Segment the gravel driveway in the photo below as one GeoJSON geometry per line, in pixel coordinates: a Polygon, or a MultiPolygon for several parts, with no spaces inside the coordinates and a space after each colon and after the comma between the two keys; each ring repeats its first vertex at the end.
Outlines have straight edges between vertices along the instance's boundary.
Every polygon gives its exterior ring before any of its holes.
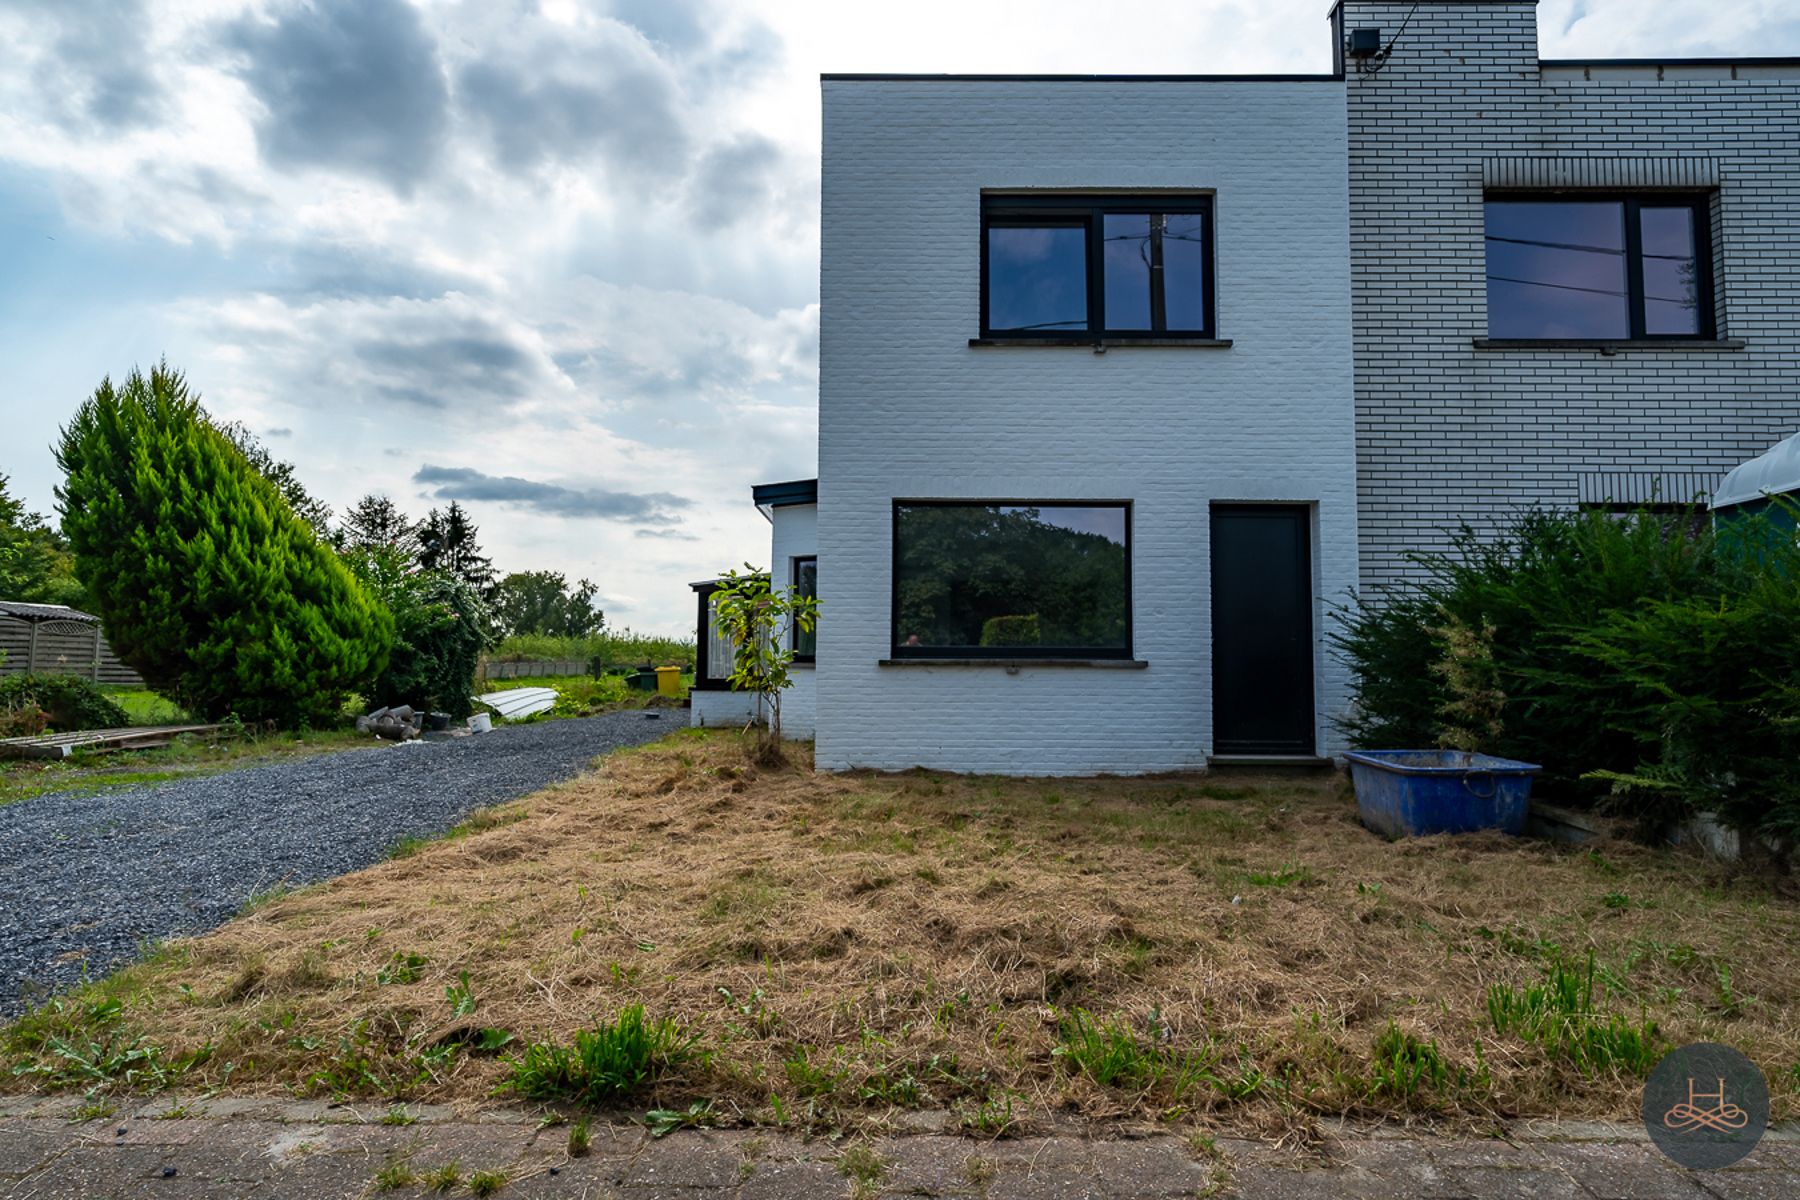
{"type": "Polygon", "coordinates": [[[146,940],[202,933],[231,918],[248,898],[279,885],[297,887],[377,863],[401,837],[439,835],[476,808],[511,800],[582,772],[599,755],[656,739],[685,724],[679,712],[631,712],[499,728],[490,734],[402,747],[385,745],[181,780],[82,795],[50,794],[0,806],[0,1015],[15,1015],[42,995],[136,958],[146,940]]]}

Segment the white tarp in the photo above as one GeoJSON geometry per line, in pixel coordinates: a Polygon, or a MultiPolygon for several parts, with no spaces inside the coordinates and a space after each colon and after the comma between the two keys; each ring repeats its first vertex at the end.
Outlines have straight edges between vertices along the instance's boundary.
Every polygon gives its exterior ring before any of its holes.
{"type": "Polygon", "coordinates": [[[1710,508],[1718,509],[1800,490],[1800,433],[1779,443],[1767,452],[1733,469],[1725,478],[1714,495],[1710,508]]]}
{"type": "Polygon", "coordinates": [[[517,719],[548,711],[556,702],[558,694],[555,690],[543,687],[526,687],[492,693],[473,698],[478,702],[494,709],[505,720],[517,719]]]}

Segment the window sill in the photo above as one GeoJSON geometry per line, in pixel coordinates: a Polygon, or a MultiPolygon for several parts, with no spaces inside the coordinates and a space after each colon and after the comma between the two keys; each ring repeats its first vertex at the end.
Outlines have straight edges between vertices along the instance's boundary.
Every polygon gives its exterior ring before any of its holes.
{"type": "Polygon", "coordinates": [[[1146,669],[1149,665],[1148,661],[1132,659],[969,657],[910,657],[906,658],[886,658],[878,660],[878,667],[999,667],[1016,669],[1023,667],[1049,667],[1136,670],[1146,669]]]}
{"type": "Polygon", "coordinates": [[[1231,339],[1175,337],[1117,338],[1086,335],[1062,337],[1004,337],[970,338],[968,345],[977,348],[1002,347],[1085,347],[1101,354],[1112,348],[1171,347],[1211,349],[1229,349],[1234,345],[1231,339]]]}
{"type": "Polygon", "coordinates": [[[1506,339],[1474,338],[1473,345],[1477,351],[1595,351],[1603,355],[1610,355],[1621,351],[1704,352],[1737,351],[1745,348],[1746,344],[1742,339],[1719,339],[1715,340],[1681,339],[1614,340],[1594,339],[1506,339]]]}

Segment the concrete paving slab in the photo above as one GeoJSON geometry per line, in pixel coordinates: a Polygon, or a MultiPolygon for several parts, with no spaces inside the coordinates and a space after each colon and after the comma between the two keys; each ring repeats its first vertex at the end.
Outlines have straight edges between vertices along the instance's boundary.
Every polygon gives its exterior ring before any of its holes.
{"type": "Polygon", "coordinates": [[[924,1136],[905,1138],[883,1139],[875,1149],[890,1166],[880,1186],[883,1195],[949,1196],[977,1195],[997,1168],[992,1159],[984,1157],[988,1144],[963,1138],[943,1136],[924,1136]]]}
{"type": "Polygon", "coordinates": [[[1154,1200],[1161,1197],[1191,1197],[1204,1192],[1214,1181],[1216,1163],[1210,1160],[1198,1160],[1187,1145],[1173,1137],[1129,1141],[1096,1143],[1093,1147],[1094,1171],[1104,1194],[1117,1200],[1154,1200]]]}
{"type": "Polygon", "coordinates": [[[1708,1194],[1722,1200],[1794,1200],[1795,1195],[1800,1195],[1800,1178],[1789,1172],[1774,1170],[1742,1169],[1734,1167],[1699,1174],[1697,1178],[1708,1194]]]}
{"type": "Polygon", "coordinates": [[[1445,1168],[1443,1172],[1446,1190],[1425,1193],[1434,1196],[1480,1197],[1484,1200],[1591,1200],[1578,1183],[1561,1171],[1546,1168],[1505,1166],[1462,1166],[1445,1168]]]}
{"type": "Polygon", "coordinates": [[[1652,1143],[1560,1144],[1543,1147],[1543,1154],[1584,1187],[1597,1200],[1707,1200],[1708,1192],[1695,1180],[1705,1173],[1688,1172],[1661,1154],[1652,1143]]]}
{"type": "Polygon", "coordinates": [[[837,1200],[850,1192],[850,1183],[833,1165],[820,1161],[752,1162],[746,1158],[744,1165],[748,1172],[737,1190],[737,1200],[812,1200],[816,1197],[837,1200]]]}
{"type": "Polygon", "coordinates": [[[740,1166],[745,1160],[744,1135],[708,1130],[682,1132],[650,1141],[633,1158],[622,1180],[624,1186],[637,1189],[696,1188],[719,1190],[734,1187],[742,1180],[740,1166]]]}
{"type": "MultiPolygon", "coordinates": [[[[465,1178],[476,1169],[502,1170],[508,1178],[502,1197],[618,1200],[848,1200],[854,1187],[837,1166],[841,1144],[771,1132],[689,1130],[651,1141],[636,1125],[594,1125],[591,1156],[569,1158],[566,1126],[538,1127],[533,1114],[514,1111],[509,1120],[436,1115],[406,1127],[317,1118],[325,1109],[263,1109],[254,1117],[72,1122],[52,1116],[0,1118],[0,1194],[30,1200],[145,1196],[163,1200],[281,1197],[302,1200],[366,1200],[381,1167],[402,1158],[421,1174],[454,1160],[465,1178]]],[[[1335,1130],[1322,1166],[1318,1147],[1302,1153],[1238,1139],[1222,1139],[1202,1154],[1173,1136],[1107,1138],[1066,1134],[988,1142],[943,1135],[896,1136],[871,1143],[886,1169],[871,1191],[883,1200],[1163,1200],[1211,1194],[1254,1200],[1483,1200],[1528,1197],[1532,1200],[1787,1200],[1800,1195],[1800,1168],[1788,1159],[1800,1143],[1782,1142],[1761,1148],[1740,1167],[1720,1172],[1686,1173],[1641,1139],[1549,1138],[1452,1140],[1420,1135],[1374,1138],[1335,1130]]],[[[416,1187],[398,1196],[426,1195],[416,1187]]]]}

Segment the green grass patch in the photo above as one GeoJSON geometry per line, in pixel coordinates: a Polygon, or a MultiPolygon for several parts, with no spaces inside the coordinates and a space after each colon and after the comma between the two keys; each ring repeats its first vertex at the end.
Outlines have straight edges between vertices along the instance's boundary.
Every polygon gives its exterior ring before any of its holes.
{"type": "Polygon", "coordinates": [[[1062,1016],[1058,1025],[1058,1043],[1051,1054],[1072,1070],[1084,1075],[1101,1087],[1143,1092],[1153,1090],[1178,1102],[1203,1086],[1231,1096],[1235,1086],[1215,1073],[1220,1055],[1212,1044],[1185,1050],[1143,1038],[1123,1019],[1103,1020],[1077,1006],[1062,1016]]]}
{"type": "MultiPolygon", "coordinates": [[[[1474,1070],[1451,1066],[1435,1039],[1421,1040],[1390,1020],[1374,1041],[1368,1095],[1395,1100],[1415,1102],[1426,1096],[1446,1097],[1452,1093],[1486,1089],[1490,1081],[1485,1059],[1481,1059],[1474,1070]]],[[[1477,1041],[1477,1055],[1481,1052],[1477,1041]]]]}
{"type": "Polygon", "coordinates": [[[510,1071],[509,1087],[526,1098],[543,1101],[562,1100],[600,1104],[628,1097],[655,1080],[660,1074],[687,1061],[693,1054],[694,1039],[670,1018],[651,1020],[640,1003],[624,1008],[614,1022],[576,1033],[571,1047],[542,1041],[528,1046],[520,1056],[506,1060],[510,1071]]]}
{"type": "Polygon", "coordinates": [[[126,712],[132,724],[149,726],[191,723],[197,723],[193,717],[178,704],[144,686],[102,686],[101,691],[126,712]]]}
{"type": "Polygon", "coordinates": [[[1615,1068],[1637,1076],[1647,1075],[1661,1056],[1662,1041],[1655,1023],[1646,1018],[1635,1024],[1614,1013],[1600,1013],[1594,1004],[1595,962],[1591,952],[1584,968],[1572,968],[1560,958],[1550,964],[1544,983],[1520,989],[1495,983],[1487,993],[1487,1011],[1495,1032],[1535,1043],[1590,1075],[1615,1068]]]}

